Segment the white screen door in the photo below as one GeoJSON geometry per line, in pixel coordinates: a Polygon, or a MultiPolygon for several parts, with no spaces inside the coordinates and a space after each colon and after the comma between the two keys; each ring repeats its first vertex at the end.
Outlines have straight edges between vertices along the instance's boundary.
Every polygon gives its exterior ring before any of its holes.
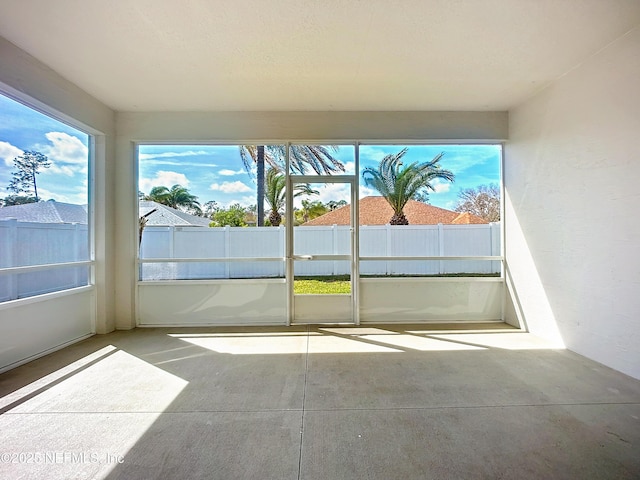
{"type": "Polygon", "coordinates": [[[351,175],[327,176],[289,175],[287,185],[287,210],[292,212],[287,218],[287,278],[289,293],[289,323],[357,323],[357,296],[358,274],[356,249],[358,244],[355,212],[352,206],[356,204],[355,177],[351,175]],[[302,193],[305,189],[319,192],[308,197],[302,193]]]}

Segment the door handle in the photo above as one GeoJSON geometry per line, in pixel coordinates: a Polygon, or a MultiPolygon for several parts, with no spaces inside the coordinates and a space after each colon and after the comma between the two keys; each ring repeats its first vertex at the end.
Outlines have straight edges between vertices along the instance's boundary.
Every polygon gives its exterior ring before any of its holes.
{"type": "Polygon", "coordinates": [[[312,260],[314,256],[310,255],[293,255],[292,258],[294,260],[312,260]]]}

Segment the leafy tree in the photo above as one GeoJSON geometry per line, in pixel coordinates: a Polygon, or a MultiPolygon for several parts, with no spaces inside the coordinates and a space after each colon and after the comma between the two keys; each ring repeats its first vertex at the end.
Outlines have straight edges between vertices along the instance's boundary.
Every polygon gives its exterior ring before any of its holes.
{"type": "Polygon", "coordinates": [[[478,216],[489,222],[496,222],[500,220],[500,190],[497,184],[490,184],[488,185],[482,185],[472,188],[461,189],[458,194],[458,201],[454,210],[457,212],[468,212],[478,216]]]}
{"type": "Polygon", "coordinates": [[[216,201],[207,201],[202,207],[202,215],[207,218],[211,219],[213,218],[213,214],[218,211],[220,207],[218,205],[216,201]]]}
{"type": "Polygon", "coordinates": [[[212,221],[210,224],[211,227],[222,227],[226,226],[237,227],[246,227],[245,217],[247,213],[245,208],[236,203],[231,205],[226,209],[222,208],[218,209],[212,216],[212,221]]]}
{"type": "Polygon", "coordinates": [[[144,200],[150,200],[177,209],[182,209],[189,213],[196,215],[202,215],[202,209],[197,196],[193,195],[185,187],[176,184],[169,189],[167,186],[161,186],[153,187],[148,195],[144,195],[144,200]]]}
{"type": "Polygon", "coordinates": [[[313,201],[307,200],[302,200],[302,207],[295,211],[295,218],[297,224],[301,224],[325,214],[329,211],[328,207],[324,205],[321,201],[317,200],[313,201]]]}
{"type": "MultiPolygon", "coordinates": [[[[257,168],[256,174],[257,188],[257,216],[258,226],[264,226],[265,170],[265,164],[277,169],[282,169],[286,155],[286,146],[280,145],[257,146],[253,145],[242,145],[240,149],[240,155],[245,168],[249,173],[254,162],[257,168]]],[[[290,151],[290,164],[293,170],[298,173],[305,173],[309,168],[318,174],[322,173],[329,174],[340,171],[344,171],[344,166],[332,153],[338,152],[338,146],[329,147],[309,145],[292,145],[290,151]]]]}
{"type": "MultiPolygon", "coordinates": [[[[270,206],[269,220],[270,226],[279,226],[282,221],[281,211],[286,203],[285,189],[286,183],[286,178],[285,174],[280,172],[274,168],[270,168],[267,172],[265,184],[265,202],[270,206]]],[[[303,195],[316,195],[320,192],[314,190],[307,184],[297,184],[293,196],[296,197],[303,195]]]]}
{"type": "Polygon", "coordinates": [[[430,181],[437,179],[442,179],[453,182],[455,177],[451,171],[443,169],[438,163],[445,152],[439,154],[430,161],[422,163],[414,162],[403,167],[402,157],[407,153],[408,149],[404,148],[398,153],[385,156],[381,161],[377,169],[370,167],[365,168],[362,173],[365,184],[377,190],[387,201],[392,208],[394,213],[390,221],[390,225],[408,225],[408,221],[402,210],[409,200],[414,199],[419,193],[434,189],[430,181]]]}
{"type": "Polygon", "coordinates": [[[7,189],[18,194],[24,192],[34,192],[32,197],[39,201],[38,195],[36,177],[41,168],[49,168],[52,164],[45,155],[36,151],[26,151],[22,154],[14,159],[14,165],[17,171],[12,173],[12,179],[7,189]]]}
{"type": "Polygon", "coordinates": [[[345,206],[348,205],[347,201],[346,200],[342,200],[338,201],[331,200],[325,204],[325,206],[328,210],[332,211],[345,206]]]}
{"type": "Polygon", "coordinates": [[[0,206],[12,206],[38,202],[37,197],[13,195],[10,195],[0,200],[0,206]]]}

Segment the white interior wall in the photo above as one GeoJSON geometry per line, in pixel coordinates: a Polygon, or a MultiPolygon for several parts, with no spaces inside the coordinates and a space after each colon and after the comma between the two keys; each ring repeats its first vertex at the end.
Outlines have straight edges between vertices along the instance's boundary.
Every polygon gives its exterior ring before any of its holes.
{"type": "Polygon", "coordinates": [[[530,100],[510,112],[510,140],[505,149],[505,199],[506,259],[510,277],[508,281],[515,290],[514,300],[532,333],[561,341],[571,350],[640,379],[640,253],[640,224],[637,217],[640,194],[637,183],[640,176],[639,140],[640,134],[640,27],[637,27],[593,56],[530,100]]]}
{"type": "Polygon", "coordinates": [[[41,297],[33,297],[22,300],[0,304],[0,372],[7,370],[93,335],[93,325],[87,313],[95,309],[96,289],[86,286],[52,294],[46,294],[41,297]]]}
{"type": "Polygon", "coordinates": [[[117,113],[117,150],[116,197],[118,216],[116,228],[116,294],[118,301],[116,315],[116,328],[126,329],[135,327],[135,302],[136,280],[135,258],[137,251],[137,199],[135,143],[196,143],[203,142],[256,143],[280,141],[348,141],[353,139],[375,141],[431,141],[460,142],[469,141],[484,142],[505,140],[508,128],[507,112],[193,112],[117,113]]]}
{"type": "MultiPolygon", "coordinates": [[[[37,60],[6,40],[0,37],[0,91],[62,121],[64,121],[93,135],[95,139],[93,169],[91,173],[95,180],[91,194],[94,198],[95,246],[95,312],[88,312],[95,320],[95,329],[99,334],[114,330],[114,271],[112,262],[114,249],[113,237],[114,229],[114,194],[115,116],[114,112],[37,60]]],[[[18,310],[3,309],[0,314],[10,317],[12,321],[19,322],[18,310]]],[[[65,317],[64,312],[56,312],[62,322],[65,317]]],[[[55,322],[56,318],[50,318],[50,322],[55,322]]]]}

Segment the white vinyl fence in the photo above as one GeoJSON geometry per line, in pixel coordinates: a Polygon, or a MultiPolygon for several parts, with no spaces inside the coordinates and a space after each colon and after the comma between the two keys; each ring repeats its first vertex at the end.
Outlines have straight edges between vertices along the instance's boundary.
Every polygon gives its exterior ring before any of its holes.
{"type": "MultiPolygon", "coordinates": [[[[205,279],[284,277],[285,227],[239,227],[210,228],[204,227],[145,227],[140,254],[141,262],[141,280],[205,279]],[[144,263],[145,259],[215,259],[222,260],[217,262],[178,262],[144,263]],[[222,261],[226,259],[256,258],[271,258],[267,261],[222,261]]],[[[395,275],[488,274],[500,272],[500,262],[481,260],[398,260],[397,257],[500,256],[500,227],[499,223],[481,225],[454,225],[364,226],[360,227],[360,257],[390,257],[390,260],[360,261],[360,275],[395,275]]],[[[296,255],[344,255],[350,252],[350,231],[349,226],[294,227],[294,250],[296,255]]],[[[348,261],[295,261],[295,275],[337,275],[350,273],[348,261]]]]}
{"type": "Polygon", "coordinates": [[[89,266],[77,266],[53,268],[30,272],[15,273],[1,272],[3,268],[43,265],[88,260],[88,225],[78,224],[56,224],[29,222],[18,222],[14,219],[0,220],[0,302],[87,285],[89,280],[89,266]]]}

